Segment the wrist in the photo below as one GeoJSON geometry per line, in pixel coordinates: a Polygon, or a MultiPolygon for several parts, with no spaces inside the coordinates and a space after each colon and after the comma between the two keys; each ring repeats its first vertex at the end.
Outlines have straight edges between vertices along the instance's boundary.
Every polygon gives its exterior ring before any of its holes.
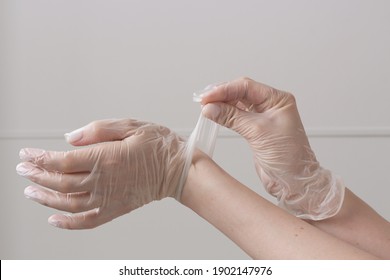
{"type": "Polygon", "coordinates": [[[201,185],[203,185],[203,181],[208,177],[207,173],[210,169],[211,165],[215,164],[212,159],[200,150],[196,149],[193,154],[192,160],[191,164],[189,168],[187,177],[183,187],[180,202],[188,207],[193,199],[193,195],[198,191],[201,185]]]}
{"type": "Polygon", "coordinates": [[[196,170],[196,167],[203,158],[205,159],[209,158],[208,156],[196,148],[192,149],[191,148],[184,151],[182,161],[182,167],[179,172],[181,174],[174,192],[170,196],[174,198],[178,201],[182,203],[182,198],[184,190],[189,183],[189,177],[192,177],[196,170]]]}

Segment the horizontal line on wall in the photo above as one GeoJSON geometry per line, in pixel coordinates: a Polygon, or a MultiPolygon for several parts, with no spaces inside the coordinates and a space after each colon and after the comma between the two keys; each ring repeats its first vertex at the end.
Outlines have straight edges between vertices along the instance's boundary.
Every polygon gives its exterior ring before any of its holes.
{"type": "MultiPolygon", "coordinates": [[[[322,138],[353,137],[357,138],[366,137],[390,137],[390,127],[339,127],[337,128],[310,128],[306,129],[307,136],[313,138],[322,138]]],[[[0,140],[15,139],[64,139],[63,132],[68,130],[36,130],[32,131],[26,130],[21,130],[17,131],[0,131],[0,140]]],[[[225,128],[221,128],[218,135],[219,138],[235,138],[240,136],[238,134],[225,128]]],[[[185,136],[189,136],[193,129],[172,129],[180,135],[185,136]]]]}
{"type": "Polygon", "coordinates": [[[338,128],[317,128],[307,129],[307,133],[309,137],[390,137],[390,127],[364,127],[360,128],[354,127],[342,127],[338,128]]]}

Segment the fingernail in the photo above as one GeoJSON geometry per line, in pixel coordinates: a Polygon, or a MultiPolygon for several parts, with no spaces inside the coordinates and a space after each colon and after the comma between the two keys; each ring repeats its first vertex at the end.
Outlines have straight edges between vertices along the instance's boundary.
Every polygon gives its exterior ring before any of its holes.
{"type": "Polygon", "coordinates": [[[21,163],[20,163],[16,166],[16,170],[17,174],[24,177],[28,175],[32,170],[32,165],[27,162],[23,162],[21,163]]]}
{"type": "Polygon", "coordinates": [[[79,141],[82,138],[83,134],[83,128],[79,128],[79,129],[73,131],[69,133],[65,133],[64,135],[67,142],[71,142],[70,143],[79,141]]]}
{"type": "Polygon", "coordinates": [[[223,83],[214,83],[216,84],[211,84],[207,86],[202,90],[198,91],[194,93],[193,94],[193,101],[196,102],[201,102],[204,96],[205,96],[210,92],[216,88],[223,83]]]}
{"type": "Polygon", "coordinates": [[[220,106],[217,105],[212,103],[208,103],[210,104],[205,105],[202,110],[203,115],[212,120],[216,120],[220,114],[221,113],[221,109],[220,106]]]}
{"type": "Polygon", "coordinates": [[[49,224],[55,227],[61,228],[61,222],[55,218],[53,217],[49,217],[48,222],[49,224]]]}
{"type": "Polygon", "coordinates": [[[34,200],[41,200],[42,197],[40,193],[33,187],[30,186],[28,187],[24,190],[24,194],[26,197],[26,198],[34,200]]]}
{"type": "Polygon", "coordinates": [[[196,102],[201,102],[203,97],[204,97],[204,91],[201,91],[193,93],[193,101],[196,102]]]}
{"type": "Polygon", "coordinates": [[[18,175],[29,178],[31,180],[36,176],[42,173],[42,169],[38,168],[37,166],[30,162],[21,162],[23,163],[19,163],[16,167],[16,171],[18,175]]]}
{"type": "Polygon", "coordinates": [[[20,159],[24,161],[32,161],[37,158],[42,156],[45,152],[46,151],[42,149],[32,148],[24,148],[20,150],[19,155],[20,159]]]}

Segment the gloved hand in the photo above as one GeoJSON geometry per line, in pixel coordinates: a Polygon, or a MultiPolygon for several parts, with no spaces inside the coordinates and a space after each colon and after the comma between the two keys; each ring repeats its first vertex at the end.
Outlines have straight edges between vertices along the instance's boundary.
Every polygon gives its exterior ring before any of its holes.
{"type": "Polygon", "coordinates": [[[253,151],[256,170],[267,191],[278,199],[279,205],[298,217],[313,220],[320,220],[336,215],[342,205],[344,194],[344,187],[341,181],[329,171],[321,167],[311,148],[299,115],[294,96],[290,93],[284,92],[256,82],[247,78],[244,78],[217,86],[203,95],[202,100],[204,115],[217,123],[235,131],[244,137],[249,143],[253,151]]]}
{"type": "Polygon", "coordinates": [[[98,226],[153,201],[169,197],[180,198],[180,181],[185,161],[186,142],[167,128],[153,124],[132,120],[105,120],[94,122],[67,135],[68,140],[71,144],[79,146],[83,145],[98,144],[80,149],[64,152],[46,151],[38,149],[21,149],[20,156],[23,162],[17,166],[17,172],[40,186],[30,186],[25,189],[25,195],[35,201],[47,206],[71,213],[54,215],[49,218],[49,223],[61,228],[74,229],[84,229],[98,226]]]}

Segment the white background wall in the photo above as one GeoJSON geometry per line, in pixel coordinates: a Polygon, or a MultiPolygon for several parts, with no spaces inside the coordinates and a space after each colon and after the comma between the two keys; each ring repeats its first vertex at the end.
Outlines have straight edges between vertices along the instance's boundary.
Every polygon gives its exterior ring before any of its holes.
{"type": "MultiPolygon", "coordinates": [[[[0,217],[0,259],[182,259],[219,259],[248,258],[245,254],[223,235],[189,210],[172,200],[166,200],[146,206],[96,229],[83,231],[59,230],[48,225],[46,220],[54,211],[25,199],[22,192],[28,182],[15,174],[19,148],[28,147],[62,150],[72,148],[64,142],[62,134],[96,119],[130,117],[157,122],[184,134],[191,132],[199,113],[199,107],[190,100],[192,92],[213,83],[245,76],[294,93],[313,148],[322,164],[342,176],[349,187],[382,215],[390,220],[390,181],[389,177],[390,139],[390,1],[349,1],[345,0],[319,1],[220,1],[82,0],[0,0],[0,154],[1,158],[0,217]]],[[[235,177],[267,198],[254,171],[250,152],[245,143],[235,135],[222,130],[216,149],[215,160],[235,177]]]]}

